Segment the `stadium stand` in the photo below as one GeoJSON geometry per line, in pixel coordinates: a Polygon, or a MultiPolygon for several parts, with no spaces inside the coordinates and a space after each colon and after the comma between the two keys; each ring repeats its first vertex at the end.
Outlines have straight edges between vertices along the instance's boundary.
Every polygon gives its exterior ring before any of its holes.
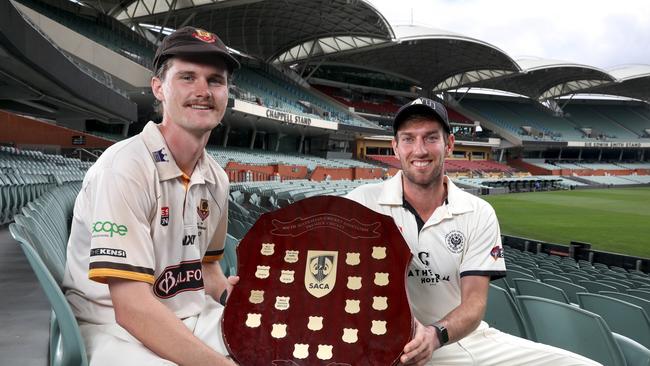
{"type": "Polygon", "coordinates": [[[235,87],[234,96],[271,108],[305,116],[312,116],[341,123],[358,126],[379,129],[378,125],[350,112],[333,100],[329,101],[324,98],[294,83],[287,78],[282,78],[278,72],[274,72],[270,69],[266,72],[262,70],[243,66],[235,75],[234,81],[235,87]]]}
{"type": "Polygon", "coordinates": [[[146,67],[150,67],[156,49],[153,44],[112,17],[79,6],[71,2],[58,4],[60,6],[54,6],[42,1],[34,0],[18,0],[23,4],[37,11],[79,33],[116,52],[146,67]]]}
{"type": "Polygon", "coordinates": [[[254,165],[261,165],[282,164],[287,165],[306,166],[311,172],[318,166],[337,168],[345,168],[358,167],[375,168],[378,166],[357,160],[351,159],[327,159],[314,156],[304,155],[293,155],[285,153],[278,153],[265,150],[257,150],[230,148],[208,147],[207,151],[220,165],[224,167],[231,161],[243,164],[254,165]]]}
{"type": "Polygon", "coordinates": [[[488,118],[491,122],[495,123],[524,140],[535,141],[601,140],[624,141],[637,140],[643,136],[650,123],[642,108],[638,107],[612,106],[605,106],[594,104],[569,104],[565,107],[566,117],[556,117],[528,102],[520,102],[497,100],[486,100],[466,98],[461,105],[488,118]]]}

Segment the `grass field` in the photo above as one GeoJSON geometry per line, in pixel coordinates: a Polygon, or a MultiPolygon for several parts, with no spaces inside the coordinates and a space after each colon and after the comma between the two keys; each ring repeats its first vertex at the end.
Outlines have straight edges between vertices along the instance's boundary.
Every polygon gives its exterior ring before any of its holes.
{"type": "Polygon", "coordinates": [[[482,196],[495,207],[503,234],[524,237],[547,242],[566,244],[573,240],[591,243],[594,249],[650,258],[650,188],[622,188],[615,189],[564,191],[510,194],[495,196],[482,196]]]}

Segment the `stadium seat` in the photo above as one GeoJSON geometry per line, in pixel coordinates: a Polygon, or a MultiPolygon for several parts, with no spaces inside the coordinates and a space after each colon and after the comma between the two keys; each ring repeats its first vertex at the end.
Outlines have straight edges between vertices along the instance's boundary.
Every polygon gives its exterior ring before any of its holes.
{"type": "Polygon", "coordinates": [[[590,293],[578,293],[579,304],[584,309],[600,315],[608,325],[611,330],[630,338],[638,342],[646,347],[650,347],[650,320],[644,309],[636,305],[620,300],[603,295],[590,293]]]}
{"type": "Polygon", "coordinates": [[[220,264],[223,272],[226,277],[231,276],[237,275],[237,255],[236,250],[239,240],[227,233],[226,240],[224,250],[224,255],[220,261],[220,264]]]}
{"type": "Polygon", "coordinates": [[[9,227],[11,234],[19,243],[25,255],[48,299],[52,308],[52,314],[50,332],[50,365],[57,366],[79,365],[84,366],[88,365],[85,348],[76,319],[61,289],[46,265],[42,260],[26,234],[27,228],[13,222],[9,227]]]}
{"type": "Polygon", "coordinates": [[[608,284],[600,283],[601,282],[587,281],[583,280],[578,282],[579,285],[585,287],[589,293],[597,293],[600,291],[617,291],[619,290],[615,287],[608,284]]]}
{"type": "Polygon", "coordinates": [[[522,310],[524,320],[534,340],[539,342],[568,350],[584,356],[608,366],[627,366],[624,356],[605,321],[598,315],[582,309],[555,301],[531,296],[517,296],[522,310]]]}
{"type": "Polygon", "coordinates": [[[630,303],[638,306],[642,308],[646,311],[646,314],[650,315],[650,300],[648,300],[635,296],[625,293],[610,291],[600,291],[599,294],[630,303]]]}
{"type": "Polygon", "coordinates": [[[564,275],[560,270],[559,272],[553,273],[540,273],[540,279],[544,281],[550,279],[558,280],[563,281],[571,281],[571,279],[564,276],[564,275]],[[559,273],[561,274],[556,274],[559,273]]]}
{"type": "Polygon", "coordinates": [[[525,338],[528,338],[528,332],[522,318],[521,313],[515,301],[506,290],[492,284],[490,284],[487,305],[484,319],[489,325],[506,333],[525,338]]]}
{"type": "Polygon", "coordinates": [[[625,281],[621,280],[611,280],[601,279],[596,282],[614,287],[618,290],[618,291],[623,292],[631,288],[631,287],[625,284],[625,281]]]}
{"type": "Polygon", "coordinates": [[[570,301],[562,289],[542,282],[518,278],[514,280],[517,293],[517,295],[524,295],[535,296],[553,300],[564,303],[569,304],[570,301]]]}
{"type": "Polygon", "coordinates": [[[627,366],[650,366],[650,350],[639,343],[629,338],[614,332],[612,333],[624,356],[627,366]]]}
{"type": "Polygon", "coordinates": [[[569,273],[566,273],[562,275],[573,282],[573,283],[577,283],[582,280],[595,280],[595,277],[582,273],[578,272],[573,272],[569,273]]]}
{"type": "Polygon", "coordinates": [[[545,280],[543,282],[563,290],[569,299],[571,303],[578,304],[577,293],[582,292],[587,292],[587,289],[584,287],[570,282],[551,279],[545,280]]]}
{"type": "Polygon", "coordinates": [[[650,290],[636,289],[628,289],[630,290],[626,290],[625,293],[642,298],[648,300],[650,300],[650,290]]]}
{"type": "Polygon", "coordinates": [[[512,289],[513,287],[514,289],[514,279],[519,278],[523,278],[533,280],[535,280],[535,277],[533,275],[515,270],[513,269],[507,269],[506,274],[506,281],[512,289]]]}

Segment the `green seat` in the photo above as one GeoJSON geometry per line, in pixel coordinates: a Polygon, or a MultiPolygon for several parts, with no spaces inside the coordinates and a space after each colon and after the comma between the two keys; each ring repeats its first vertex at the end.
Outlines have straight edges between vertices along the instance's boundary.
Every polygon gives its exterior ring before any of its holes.
{"type": "Polygon", "coordinates": [[[488,295],[487,305],[484,320],[493,327],[503,332],[524,338],[528,338],[528,332],[522,318],[521,313],[515,301],[510,295],[508,291],[500,287],[490,284],[488,295]]]}
{"type": "Polygon", "coordinates": [[[524,320],[534,340],[546,344],[565,349],[596,361],[608,366],[627,366],[621,350],[604,320],[597,314],[569,305],[555,301],[531,296],[518,296],[524,320]]]}
{"type": "Polygon", "coordinates": [[[47,297],[52,308],[53,315],[51,323],[50,340],[50,366],[84,366],[88,365],[85,348],[76,319],[65,297],[58,284],[26,235],[26,229],[18,224],[14,223],[9,226],[11,234],[19,243],[28,261],[47,297]]]}
{"type": "Polygon", "coordinates": [[[235,276],[237,273],[237,254],[236,250],[239,242],[236,238],[229,234],[227,234],[224,249],[224,254],[220,262],[221,267],[223,272],[226,277],[231,276],[235,276]]]}
{"type": "Polygon", "coordinates": [[[630,289],[625,291],[625,293],[642,298],[648,300],[650,300],[650,289],[630,289]]]}
{"type": "Polygon", "coordinates": [[[571,303],[564,291],[557,287],[541,282],[518,278],[514,280],[517,293],[517,295],[524,295],[535,296],[553,300],[568,304],[571,303]]]}
{"type": "Polygon", "coordinates": [[[584,293],[579,293],[578,297],[580,305],[583,309],[599,314],[606,322],[611,330],[634,340],[638,342],[646,347],[650,347],[650,320],[644,309],[636,305],[600,294],[584,293]]]}
{"type": "Polygon", "coordinates": [[[554,273],[549,273],[543,272],[539,274],[541,280],[544,281],[548,279],[551,279],[565,281],[573,281],[565,277],[562,273],[562,275],[557,274],[557,273],[561,273],[563,272],[559,271],[554,273]]]}
{"type": "Polygon", "coordinates": [[[587,292],[587,289],[584,287],[570,282],[550,279],[542,281],[543,282],[563,290],[567,296],[570,302],[577,304],[578,302],[577,293],[582,292],[587,292]]]}
{"type": "Polygon", "coordinates": [[[628,366],[650,366],[650,350],[639,343],[629,338],[614,332],[613,333],[614,338],[621,349],[625,359],[628,366]]]}
{"type": "Polygon", "coordinates": [[[587,289],[588,292],[593,293],[597,293],[600,291],[619,291],[616,287],[596,281],[592,281],[584,280],[577,283],[587,289]]]}
{"type": "Polygon", "coordinates": [[[630,286],[625,283],[626,281],[621,280],[617,280],[599,279],[597,282],[611,286],[616,288],[619,292],[624,292],[632,287],[630,286]]]}
{"type": "Polygon", "coordinates": [[[535,280],[535,277],[533,275],[515,270],[516,269],[507,269],[506,274],[506,281],[512,289],[513,287],[514,289],[514,279],[519,278],[524,278],[528,279],[535,280]]]}
{"type": "Polygon", "coordinates": [[[602,291],[598,293],[603,295],[624,301],[638,306],[642,308],[646,311],[646,314],[650,315],[650,301],[636,296],[625,293],[616,292],[610,291],[602,291]]]}

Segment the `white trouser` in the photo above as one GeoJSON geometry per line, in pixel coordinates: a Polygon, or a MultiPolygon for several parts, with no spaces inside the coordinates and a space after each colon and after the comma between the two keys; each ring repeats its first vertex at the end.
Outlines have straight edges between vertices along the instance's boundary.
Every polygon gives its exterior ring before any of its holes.
{"type": "Polygon", "coordinates": [[[555,347],[535,342],[511,335],[490,327],[483,321],[480,326],[472,333],[459,341],[445,346],[433,352],[432,360],[427,364],[433,366],[538,366],[566,366],[601,365],[596,362],[574,353],[555,347]]]}
{"type": "MultiPolygon", "coordinates": [[[[80,322],[80,330],[86,346],[90,366],[112,366],[116,365],[125,366],[169,366],[177,364],[160,357],[147,348],[123,328],[117,324],[99,325],[80,322]]],[[[223,306],[214,301],[210,296],[206,296],[206,307],[199,315],[183,319],[184,323],[192,333],[213,349],[222,354],[227,355],[227,350],[223,341],[220,323],[223,311],[223,306]]]]}

